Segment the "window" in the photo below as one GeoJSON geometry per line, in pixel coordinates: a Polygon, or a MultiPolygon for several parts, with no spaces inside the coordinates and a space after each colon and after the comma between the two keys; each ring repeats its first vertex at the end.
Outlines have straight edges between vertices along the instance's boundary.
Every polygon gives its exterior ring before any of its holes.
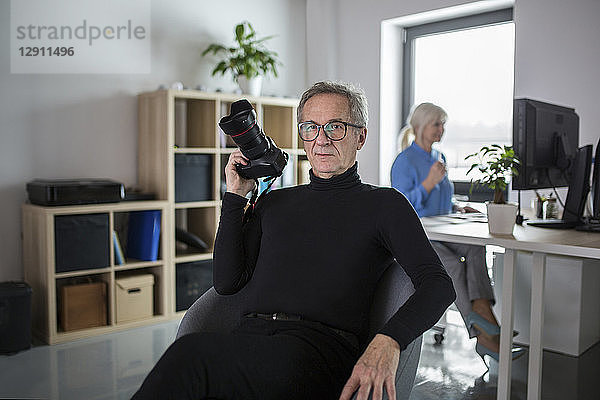
{"type": "Polygon", "coordinates": [[[464,160],[465,156],[478,150],[482,145],[491,143],[508,144],[512,143],[512,115],[514,64],[514,25],[512,21],[512,9],[508,9],[408,28],[404,45],[403,98],[403,122],[407,117],[412,106],[427,101],[440,105],[449,114],[445,134],[439,146],[446,156],[451,180],[468,180],[466,172],[470,163],[464,160]]]}

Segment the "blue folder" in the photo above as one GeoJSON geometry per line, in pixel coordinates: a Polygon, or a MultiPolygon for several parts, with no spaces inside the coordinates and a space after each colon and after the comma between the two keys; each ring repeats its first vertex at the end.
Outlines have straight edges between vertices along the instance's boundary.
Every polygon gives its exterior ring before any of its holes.
{"type": "Polygon", "coordinates": [[[148,211],[137,211],[129,213],[129,221],[127,247],[127,257],[145,261],[157,261],[159,243],[161,219],[161,210],[150,210],[148,211]]]}

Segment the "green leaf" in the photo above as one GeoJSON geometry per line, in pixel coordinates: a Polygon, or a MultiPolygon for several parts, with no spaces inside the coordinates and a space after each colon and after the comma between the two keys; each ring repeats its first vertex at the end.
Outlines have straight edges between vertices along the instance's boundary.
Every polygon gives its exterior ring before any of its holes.
{"type": "Polygon", "coordinates": [[[243,23],[236,25],[235,30],[235,40],[239,42],[240,42],[243,40],[245,28],[243,23]]]}

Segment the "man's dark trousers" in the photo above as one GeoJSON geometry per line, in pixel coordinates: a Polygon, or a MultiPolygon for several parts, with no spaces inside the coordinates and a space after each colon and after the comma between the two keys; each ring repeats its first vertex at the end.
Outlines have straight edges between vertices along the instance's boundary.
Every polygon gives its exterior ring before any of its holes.
{"type": "Polygon", "coordinates": [[[256,318],[244,318],[238,328],[231,333],[195,333],[183,336],[170,346],[147,377],[133,399],[191,399],[338,399],[359,355],[358,349],[327,327],[315,322],[305,321],[272,321],[256,318]]]}

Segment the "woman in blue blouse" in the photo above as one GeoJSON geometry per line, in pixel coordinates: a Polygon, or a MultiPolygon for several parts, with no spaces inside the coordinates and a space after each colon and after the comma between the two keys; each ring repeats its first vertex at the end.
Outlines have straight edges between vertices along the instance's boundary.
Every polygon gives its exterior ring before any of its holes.
{"type": "MultiPolygon", "coordinates": [[[[443,135],[447,114],[442,108],[431,103],[422,103],[415,108],[411,114],[408,125],[402,131],[402,151],[394,161],[391,171],[391,185],[405,195],[411,203],[420,217],[447,214],[453,211],[464,212],[478,211],[468,207],[462,208],[452,204],[453,186],[447,175],[445,155],[432,147],[433,143],[440,142],[443,135]],[[414,136],[414,142],[409,143],[414,136]]],[[[485,248],[481,246],[432,241],[432,243],[453,281],[457,295],[455,303],[464,320],[471,337],[477,337],[476,351],[482,357],[487,354],[498,361],[499,341],[499,325],[492,311],[495,300],[485,261],[485,248]]],[[[524,349],[513,349],[513,359],[522,354],[524,349]]]]}

